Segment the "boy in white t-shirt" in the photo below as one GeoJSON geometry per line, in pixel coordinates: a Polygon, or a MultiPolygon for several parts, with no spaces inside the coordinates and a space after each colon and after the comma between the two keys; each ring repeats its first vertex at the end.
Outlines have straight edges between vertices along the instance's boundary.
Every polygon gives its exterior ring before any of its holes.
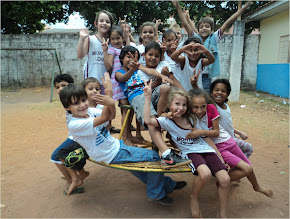
{"type": "MultiPolygon", "coordinates": [[[[115,106],[114,101],[105,105],[102,111],[92,108],[88,108],[87,94],[83,88],[76,85],[69,85],[60,92],[60,99],[65,109],[72,114],[72,118],[68,126],[69,130],[74,138],[87,152],[91,159],[109,164],[115,164],[133,162],[139,162],[143,161],[152,162],[160,160],[158,153],[152,150],[144,149],[145,148],[132,147],[125,145],[122,140],[115,139],[111,136],[109,131],[105,128],[104,123],[109,120],[115,118],[115,106]]],[[[168,205],[173,204],[173,199],[167,195],[174,190],[180,189],[186,186],[186,182],[182,181],[178,182],[173,181],[170,177],[165,177],[163,173],[132,172],[132,174],[139,178],[142,181],[147,184],[147,195],[149,200],[158,200],[161,204],[168,205]]],[[[106,95],[112,97],[112,89],[108,73],[105,73],[105,80],[103,80],[106,95]]],[[[82,184],[81,180],[77,179],[77,181],[73,181],[69,189],[68,194],[76,187],[82,184]]],[[[74,179],[75,171],[70,169],[69,171],[74,179]]]]}

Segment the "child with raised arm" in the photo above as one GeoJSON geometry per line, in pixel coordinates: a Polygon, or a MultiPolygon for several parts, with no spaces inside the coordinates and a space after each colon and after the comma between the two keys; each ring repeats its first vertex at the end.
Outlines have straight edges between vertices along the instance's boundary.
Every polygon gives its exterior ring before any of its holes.
{"type": "Polygon", "coordinates": [[[214,22],[213,18],[209,17],[200,18],[202,19],[198,23],[196,28],[189,23],[184,14],[177,0],[172,0],[172,2],[176,8],[179,16],[188,34],[199,37],[203,42],[204,46],[213,54],[215,58],[215,62],[204,69],[202,73],[203,89],[209,93],[210,86],[211,82],[211,78],[215,77],[220,75],[220,68],[218,48],[217,45],[220,39],[222,39],[223,34],[238,17],[239,16],[244,13],[245,10],[251,5],[251,1],[248,1],[245,6],[240,9],[228,18],[218,30],[214,32],[214,22]]]}
{"type": "MultiPolygon", "coordinates": [[[[91,159],[109,164],[116,164],[132,162],[139,162],[143,161],[152,162],[160,160],[157,152],[143,148],[131,147],[124,144],[123,141],[113,138],[103,124],[115,116],[115,102],[110,98],[112,100],[106,104],[101,112],[96,109],[88,107],[87,95],[84,88],[74,85],[68,85],[60,94],[60,99],[65,109],[72,114],[72,118],[68,126],[69,130],[76,141],[77,142],[84,147],[91,159]]],[[[173,204],[173,199],[167,195],[174,190],[180,189],[186,186],[186,182],[182,181],[178,182],[174,181],[169,177],[165,177],[163,173],[157,173],[135,172],[130,172],[147,185],[147,197],[151,200],[156,200],[165,205],[173,204]]],[[[105,73],[103,83],[106,95],[112,97],[112,89],[109,74],[105,73]]],[[[72,184],[68,192],[72,191],[73,187],[81,185],[83,181],[79,181],[75,184],[72,184]]],[[[70,169],[71,174],[75,177],[75,172],[70,169]]]]}
{"type": "MultiPolygon", "coordinates": [[[[116,72],[116,78],[120,83],[123,88],[125,94],[128,98],[130,105],[133,107],[136,117],[140,124],[144,125],[144,108],[145,98],[143,90],[144,86],[144,82],[140,78],[137,72],[138,68],[139,69],[146,73],[158,78],[162,78],[164,80],[172,83],[170,79],[154,70],[141,65],[137,61],[140,56],[137,49],[131,46],[127,46],[122,49],[120,56],[120,60],[124,68],[116,72]]],[[[152,140],[161,152],[161,168],[168,168],[184,164],[187,164],[191,162],[190,160],[182,158],[170,150],[163,140],[160,130],[152,126],[148,126],[149,132],[152,140]]],[[[160,89],[154,89],[151,101],[152,106],[151,109],[151,115],[156,116],[160,115],[163,111],[163,110],[158,109],[160,99],[164,97],[160,97],[160,89]],[[155,109],[156,109],[157,107],[157,113],[155,109]]],[[[164,102],[160,107],[163,109],[166,107],[164,102]]]]}
{"type": "MultiPolygon", "coordinates": [[[[180,69],[181,69],[178,73],[181,75],[176,77],[180,79],[180,81],[179,81],[185,90],[188,91],[192,89],[191,78],[195,72],[193,71],[198,72],[203,70],[205,66],[207,66],[211,64],[215,61],[215,59],[212,53],[202,45],[200,38],[190,36],[184,43],[184,46],[177,50],[171,54],[171,59],[176,62],[180,64],[180,69]],[[184,56],[180,56],[183,52],[184,56]]],[[[203,88],[202,80],[199,76],[197,82],[198,87],[203,88]]]]}
{"type": "Polygon", "coordinates": [[[231,86],[228,80],[226,79],[218,79],[213,82],[212,83],[210,87],[210,95],[213,100],[215,103],[218,111],[220,115],[219,123],[229,134],[236,142],[239,147],[245,155],[246,155],[248,159],[253,152],[253,146],[249,143],[245,141],[248,137],[246,133],[237,129],[233,127],[233,122],[230,108],[228,104],[227,103],[231,90],[231,86]],[[236,135],[240,136],[240,138],[237,138],[236,135]]]}
{"type": "MultiPolygon", "coordinates": [[[[84,79],[88,77],[96,77],[101,84],[101,94],[104,94],[104,89],[102,83],[101,78],[107,70],[105,64],[104,59],[103,44],[106,43],[109,37],[109,33],[111,28],[114,24],[114,15],[108,11],[104,10],[100,10],[102,11],[97,12],[94,24],[97,30],[97,33],[93,35],[89,35],[89,30],[85,29],[86,30],[80,30],[80,38],[78,43],[77,52],[77,56],[80,60],[86,56],[88,57],[84,65],[83,73],[84,79]]],[[[120,129],[115,128],[110,122],[107,128],[113,133],[120,133],[120,129]]]]}
{"type": "Polygon", "coordinates": [[[251,163],[237,145],[235,141],[219,124],[219,114],[215,106],[211,104],[207,104],[207,94],[205,91],[198,88],[190,91],[191,96],[193,104],[193,112],[198,118],[199,123],[201,128],[197,128],[192,130],[187,136],[189,138],[195,138],[201,136],[206,136],[211,137],[222,156],[225,162],[232,168],[229,174],[231,181],[235,181],[240,179],[244,177],[247,177],[256,192],[259,192],[269,197],[273,197],[273,193],[271,189],[261,187],[257,180],[251,163]]]}
{"type": "Polygon", "coordinates": [[[183,157],[187,157],[192,160],[192,164],[189,165],[195,175],[197,175],[193,183],[193,190],[191,196],[191,212],[193,217],[198,218],[202,217],[199,204],[199,194],[204,187],[209,181],[212,174],[217,177],[217,184],[219,200],[220,202],[218,216],[224,218],[227,214],[227,204],[230,181],[228,173],[226,171],[226,167],[217,154],[217,150],[214,144],[209,145],[206,141],[210,141],[210,139],[204,140],[200,136],[192,139],[186,137],[191,131],[194,128],[200,127],[196,125],[195,118],[192,114],[192,108],[190,98],[185,90],[177,88],[172,88],[168,96],[167,106],[170,110],[171,116],[170,118],[164,117],[152,118],[150,114],[151,86],[152,82],[150,80],[149,84],[145,83],[144,93],[145,95],[145,104],[144,117],[146,124],[166,130],[170,133],[172,139],[180,150],[183,157]]]}

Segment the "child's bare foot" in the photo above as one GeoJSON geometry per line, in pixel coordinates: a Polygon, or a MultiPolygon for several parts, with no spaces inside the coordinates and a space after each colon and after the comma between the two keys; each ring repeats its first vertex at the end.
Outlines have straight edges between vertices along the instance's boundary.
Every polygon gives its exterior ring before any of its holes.
{"type": "Polygon", "coordinates": [[[272,198],[273,197],[273,193],[271,189],[263,188],[260,187],[257,189],[254,188],[255,191],[258,192],[259,192],[267,196],[272,198]]]}
{"type": "Polygon", "coordinates": [[[130,140],[132,139],[126,139],[122,141],[124,141],[124,142],[127,146],[131,146],[135,147],[137,146],[133,143],[134,142],[130,140]]]}
{"type": "Polygon", "coordinates": [[[202,216],[199,206],[199,203],[197,198],[195,198],[191,197],[191,209],[192,217],[195,218],[201,218],[202,216]]]}
{"type": "Polygon", "coordinates": [[[72,193],[73,189],[82,185],[83,183],[84,182],[80,179],[76,179],[78,180],[72,181],[72,183],[70,185],[68,190],[67,193],[68,196],[72,193]]]}

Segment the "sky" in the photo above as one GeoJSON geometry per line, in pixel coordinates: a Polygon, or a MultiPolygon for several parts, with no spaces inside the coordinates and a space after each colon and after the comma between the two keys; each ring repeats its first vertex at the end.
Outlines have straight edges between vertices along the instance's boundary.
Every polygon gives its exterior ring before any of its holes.
{"type": "Polygon", "coordinates": [[[67,24],[62,23],[50,24],[48,25],[55,29],[67,29],[82,28],[86,28],[85,23],[86,22],[85,20],[81,18],[80,14],[77,12],[69,16],[69,20],[67,24]]]}

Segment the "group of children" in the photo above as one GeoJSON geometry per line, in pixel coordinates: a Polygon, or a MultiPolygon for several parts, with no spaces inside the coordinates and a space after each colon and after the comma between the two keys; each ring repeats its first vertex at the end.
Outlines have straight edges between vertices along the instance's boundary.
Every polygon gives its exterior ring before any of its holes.
{"type": "MultiPolygon", "coordinates": [[[[54,83],[56,90],[60,95],[60,99],[67,113],[68,139],[53,152],[51,159],[57,166],[66,179],[68,184],[65,194],[69,195],[74,193],[83,192],[82,182],[90,174],[84,170],[85,159],[89,157],[96,161],[111,164],[146,161],[161,161],[161,168],[169,168],[188,164],[196,176],[194,181],[190,204],[193,217],[202,217],[198,199],[200,192],[213,174],[217,179],[218,194],[220,203],[218,217],[226,217],[227,201],[231,181],[237,181],[246,176],[256,191],[272,198],[273,192],[269,189],[260,187],[253,170],[249,157],[253,151],[253,147],[245,141],[248,137],[245,133],[234,128],[230,108],[226,103],[231,90],[228,80],[224,79],[218,79],[211,83],[211,78],[219,74],[219,64],[217,44],[223,33],[232,23],[250,5],[250,1],[229,18],[218,31],[213,32],[213,20],[209,18],[201,19],[196,28],[186,13],[181,10],[178,1],[172,1],[189,35],[183,43],[180,42],[180,30],[176,25],[164,32],[162,38],[162,43],[157,41],[158,26],[151,22],[146,22],[140,26],[140,36],[142,44],[136,45],[130,34],[131,30],[126,22],[121,22],[120,26],[113,26],[115,17],[109,12],[104,10],[97,13],[95,23],[97,34],[90,36],[88,31],[81,30],[77,51],[78,58],[88,57],[84,67],[84,80],[81,86],[75,85],[70,75],[60,75],[55,78],[54,83]],[[115,101],[118,101],[120,106],[130,104],[134,110],[136,118],[136,138],[131,135],[131,123],[127,124],[124,131],[123,140],[117,140],[110,135],[112,128],[111,121],[116,117],[115,101]],[[148,128],[152,140],[159,150],[160,156],[156,151],[134,147],[136,143],[144,141],[141,134],[141,126],[148,128]],[[171,143],[180,150],[179,154],[170,149],[163,139],[161,130],[166,130],[171,143]],[[239,135],[242,139],[236,138],[235,134],[239,135]]],[[[157,200],[162,204],[168,205],[173,204],[173,199],[167,195],[174,190],[180,189],[186,186],[186,181],[177,182],[161,173],[131,172],[147,185],[147,195],[149,200],[157,200]]],[[[121,107],[122,123],[127,111],[121,107]]]]}

